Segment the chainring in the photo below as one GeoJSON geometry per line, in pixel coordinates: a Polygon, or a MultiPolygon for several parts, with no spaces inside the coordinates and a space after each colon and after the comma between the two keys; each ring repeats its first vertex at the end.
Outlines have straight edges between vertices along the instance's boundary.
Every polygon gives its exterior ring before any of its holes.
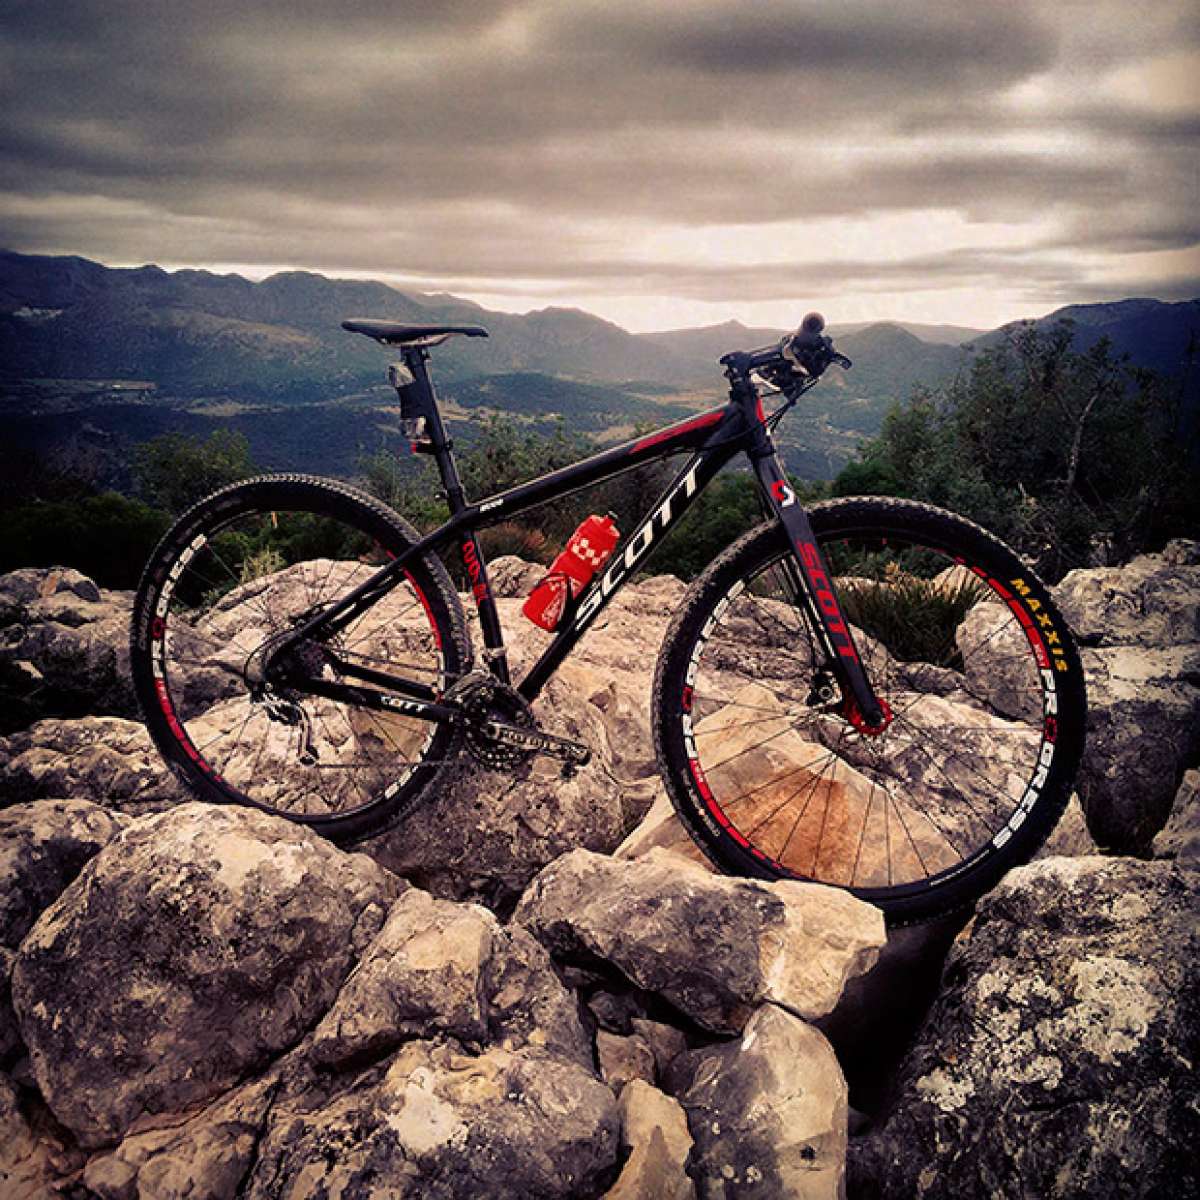
{"type": "Polygon", "coordinates": [[[530,760],[536,751],[499,742],[486,731],[486,723],[492,722],[532,729],[537,727],[529,704],[519,693],[491,677],[475,678],[469,677],[453,690],[453,697],[460,705],[465,717],[465,742],[469,752],[480,762],[491,769],[511,769],[530,760]]]}

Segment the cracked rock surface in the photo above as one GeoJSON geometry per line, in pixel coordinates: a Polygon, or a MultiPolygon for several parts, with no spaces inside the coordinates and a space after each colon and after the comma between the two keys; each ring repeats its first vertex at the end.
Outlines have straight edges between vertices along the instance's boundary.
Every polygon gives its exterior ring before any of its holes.
{"type": "Polygon", "coordinates": [[[1158,1197],[1196,1195],[1200,1185],[1195,1148],[1200,1142],[1200,1102],[1195,1065],[1200,1042],[1200,873],[1165,862],[1084,857],[1047,859],[1012,872],[982,903],[971,931],[949,955],[943,989],[900,1072],[900,1087],[887,1120],[851,1147],[853,1194],[866,1198],[958,1197],[973,1195],[1034,1200],[1049,1196],[1158,1197]]]}

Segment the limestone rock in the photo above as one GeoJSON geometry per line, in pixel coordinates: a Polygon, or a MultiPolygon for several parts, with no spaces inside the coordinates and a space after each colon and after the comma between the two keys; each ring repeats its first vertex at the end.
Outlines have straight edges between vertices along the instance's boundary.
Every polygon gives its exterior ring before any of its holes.
{"type": "Polygon", "coordinates": [[[989,705],[997,713],[1015,720],[1035,723],[1042,717],[1042,700],[1036,664],[1022,628],[1010,608],[1000,604],[981,604],[970,609],[956,631],[956,642],[962,657],[966,691],[989,705]]]}
{"type": "Polygon", "coordinates": [[[629,1154],[616,1184],[605,1195],[605,1200],[695,1200],[695,1187],[686,1172],[686,1165],[693,1143],[684,1112],[678,1103],[644,1081],[635,1079],[626,1086],[620,1095],[621,1145],[629,1154]]]}
{"type": "Polygon", "coordinates": [[[650,1048],[654,1059],[656,1076],[661,1079],[665,1078],[674,1060],[688,1049],[687,1039],[682,1031],[669,1024],[644,1018],[635,1017],[631,1021],[632,1031],[639,1035],[650,1048]]]}
{"type": "Polygon", "coordinates": [[[1174,858],[1181,864],[1200,865],[1200,769],[1186,772],[1174,799],[1168,821],[1155,838],[1153,844],[1153,853],[1156,858],[1174,858]]]}
{"type": "Polygon", "coordinates": [[[0,741],[0,806],[47,797],[84,799],[133,815],[162,811],[192,797],[190,792],[175,778],[139,722],[115,717],[89,717],[78,720],[48,719],[0,741]]]}
{"type": "Polygon", "coordinates": [[[238,1088],[186,1121],[174,1120],[132,1132],[112,1152],[95,1155],[82,1171],[82,1183],[100,1200],[148,1200],[159,1197],[193,1197],[200,1200],[234,1200],[254,1158],[271,1101],[280,1086],[277,1078],[272,1077],[238,1088]]]}
{"type": "Polygon", "coordinates": [[[1073,792],[1060,819],[1040,850],[1035,854],[1034,858],[1087,856],[1100,853],[1088,829],[1085,816],[1077,794],[1073,792]]]}
{"type": "Polygon", "coordinates": [[[319,1062],[334,1063],[390,1049],[406,1038],[443,1032],[469,1042],[483,1042],[487,1032],[487,1017],[481,979],[496,928],[495,918],[485,909],[437,900],[412,887],[394,903],[383,927],[343,987],[338,999],[314,1032],[313,1053],[319,1062]]]}
{"type": "Polygon", "coordinates": [[[87,862],[127,824],[128,820],[84,800],[44,800],[0,809],[0,946],[15,950],[43,910],[65,889],[87,862]]]}
{"type": "Polygon", "coordinates": [[[364,855],[348,855],[286,821],[253,811],[192,803],[134,823],[110,842],[45,912],[21,945],[13,974],[13,1002],[39,1087],[56,1116],[87,1146],[113,1141],[141,1114],[176,1110],[209,1098],[298,1040],[329,1006],[358,954],[378,930],[397,883],[364,855]]]}
{"type": "Polygon", "coordinates": [[[42,716],[106,713],[131,716],[137,711],[128,671],[128,632],[133,593],[103,591],[73,568],[23,569],[0,577],[0,731],[16,728],[42,716]],[[32,675],[18,664],[34,668],[32,675]]]}
{"type": "Polygon", "coordinates": [[[1077,787],[1091,834],[1101,849],[1129,854],[1147,854],[1153,837],[1167,821],[1179,778],[1186,766],[1200,758],[1200,642],[1163,649],[1123,646],[1081,652],[1088,685],[1089,711],[1088,735],[1077,787]]]}
{"type": "Polygon", "coordinates": [[[1200,543],[1172,542],[1163,555],[1140,555],[1122,566],[1072,570],[1053,590],[1054,597],[1078,640],[1084,645],[1102,647],[1129,645],[1163,647],[1200,641],[1200,563],[1189,549],[1200,543]]]}
{"type": "Polygon", "coordinates": [[[0,1075],[0,1195],[6,1200],[53,1200],[63,1193],[55,1186],[74,1164],[55,1141],[41,1135],[22,1110],[18,1090],[7,1076],[0,1075]]]}
{"type": "Polygon", "coordinates": [[[680,856],[706,869],[713,870],[708,859],[680,822],[673,806],[660,781],[655,781],[653,804],[634,830],[624,839],[614,852],[614,857],[622,859],[634,859],[643,857],[655,848],[660,848],[680,856]]]}
{"type": "Polygon", "coordinates": [[[453,899],[475,899],[500,910],[512,907],[532,877],[548,863],[577,846],[608,852],[624,838],[627,825],[620,787],[610,775],[612,761],[604,719],[595,707],[580,703],[561,678],[555,678],[545,692],[542,702],[559,712],[560,719],[548,727],[559,734],[591,745],[597,759],[569,779],[562,779],[559,764],[538,758],[518,776],[493,772],[465,756],[447,771],[437,792],[424,799],[419,812],[420,837],[403,825],[363,843],[362,848],[391,870],[436,895],[453,899]]]}
{"type": "Polygon", "coordinates": [[[22,1047],[20,1034],[11,1000],[11,974],[15,959],[15,952],[0,946],[0,1068],[6,1068],[11,1061],[18,1057],[22,1047]]]}
{"type": "Polygon", "coordinates": [[[391,1050],[403,1041],[443,1034],[473,1045],[496,1043],[510,1049],[533,1047],[590,1066],[591,1055],[575,1002],[558,981],[545,951],[523,931],[503,929],[487,909],[435,899],[412,887],[394,903],[382,928],[343,987],[335,1003],[314,1031],[311,1048],[314,1061],[334,1067],[391,1050]]]}
{"type": "Polygon", "coordinates": [[[614,1170],[620,1130],[613,1093],[583,1067],[530,1050],[512,1051],[495,1046],[476,1056],[463,1053],[451,1043],[407,1042],[382,1069],[362,1077],[333,1098],[302,1093],[276,1101],[253,1169],[241,1195],[250,1200],[275,1200],[279,1197],[372,1196],[394,1200],[456,1200],[460,1197],[501,1200],[519,1196],[561,1198],[594,1195],[614,1170]]]}
{"type": "Polygon", "coordinates": [[[1200,1116],[1194,1063],[1200,1019],[1198,979],[1200,876],[1170,864],[1094,857],[1049,859],[1013,871],[981,903],[971,930],[951,951],[940,996],[901,1070],[896,1098],[884,1124],[852,1147],[852,1182],[861,1197],[958,1197],[977,1194],[1030,1200],[1050,1195],[1146,1197],[1195,1194],[1200,1185],[1194,1148],[1200,1141],[1200,1116]]]}
{"type": "Polygon", "coordinates": [[[637,1080],[653,1085],[655,1078],[655,1059],[649,1044],[638,1034],[623,1036],[601,1029],[596,1032],[596,1048],[601,1078],[619,1095],[630,1081],[637,1080]]]}
{"type": "Polygon", "coordinates": [[[688,1167],[701,1200],[723,1200],[727,1197],[794,1197],[806,1200],[837,1200],[843,1193],[848,1114],[846,1085],[831,1047],[818,1030],[773,1005],[763,1005],[752,1017],[738,1041],[689,1053],[690,1085],[679,1095],[695,1144],[688,1167]]]}
{"type": "Polygon", "coordinates": [[[848,978],[869,968],[884,940],[883,914],[843,891],[790,881],[771,884],[714,876],[658,849],[636,861],[620,861],[579,849],[551,864],[529,888],[513,916],[544,943],[556,959],[607,962],[637,986],[657,994],[701,1025],[716,1031],[738,1032],[759,1002],[770,999],[808,1017],[825,1014],[834,1007],[848,978]]]}

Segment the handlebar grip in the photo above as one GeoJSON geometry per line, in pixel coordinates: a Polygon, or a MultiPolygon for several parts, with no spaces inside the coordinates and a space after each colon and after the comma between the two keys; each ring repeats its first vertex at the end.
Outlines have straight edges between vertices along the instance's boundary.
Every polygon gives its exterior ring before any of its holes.
{"type": "Polygon", "coordinates": [[[803,347],[818,346],[822,344],[822,332],[826,326],[823,316],[817,312],[810,312],[803,319],[795,334],[789,339],[793,348],[798,349],[803,347]]]}

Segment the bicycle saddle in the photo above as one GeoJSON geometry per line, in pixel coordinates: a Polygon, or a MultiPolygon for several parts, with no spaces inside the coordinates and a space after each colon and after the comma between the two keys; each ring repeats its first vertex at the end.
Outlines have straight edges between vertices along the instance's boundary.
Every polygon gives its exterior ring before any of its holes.
{"type": "Polygon", "coordinates": [[[487,331],[480,326],[436,325],[422,325],[399,323],[373,319],[350,319],[342,321],[342,328],[348,331],[360,333],[386,345],[434,345],[452,335],[459,334],[469,337],[488,337],[487,331]]]}

